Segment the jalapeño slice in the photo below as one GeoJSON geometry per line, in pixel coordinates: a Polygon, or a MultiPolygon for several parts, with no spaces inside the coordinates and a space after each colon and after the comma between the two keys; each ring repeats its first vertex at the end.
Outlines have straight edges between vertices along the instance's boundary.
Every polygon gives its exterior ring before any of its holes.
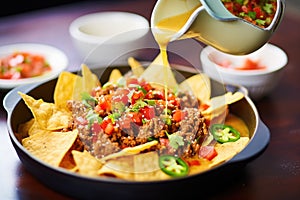
{"type": "Polygon", "coordinates": [[[231,126],[223,124],[213,124],[211,127],[211,132],[215,140],[219,142],[220,143],[233,142],[237,141],[240,137],[240,133],[235,129],[231,126]]]}
{"type": "Polygon", "coordinates": [[[163,155],[159,157],[159,165],[161,170],[168,175],[174,177],[178,177],[185,176],[188,174],[189,168],[187,163],[181,159],[181,158],[170,155],[163,155]]]}

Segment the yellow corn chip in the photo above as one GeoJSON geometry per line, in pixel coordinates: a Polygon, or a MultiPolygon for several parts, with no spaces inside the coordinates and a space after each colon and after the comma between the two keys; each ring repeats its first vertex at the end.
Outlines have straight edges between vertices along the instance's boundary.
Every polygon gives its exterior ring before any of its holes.
{"type": "Polygon", "coordinates": [[[36,134],[40,132],[45,132],[43,133],[50,132],[50,130],[47,131],[46,129],[43,129],[37,121],[34,121],[34,122],[30,128],[28,132],[29,137],[30,136],[36,134]]]}
{"type": "Polygon", "coordinates": [[[23,139],[22,142],[23,146],[34,156],[51,165],[54,166],[58,167],[60,164],[65,155],[72,146],[76,139],[78,134],[78,130],[73,130],[75,131],[65,132],[48,132],[45,134],[44,132],[40,132],[29,137],[23,139]]]}
{"type": "Polygon", "coordinates": [[[54,103],[57,107],[67,109],[67,101],[73,99],[74,93],[75,84],[76,82],[80,82],[81,77],[78,76],[70,72],[63,71],[59,76],[56,85],[54,93],[54,103]]]}
{"type": "Polygon", "coordinates": [[[171,89],[173,89],[173,90],[178,88],[178,85],[174,75],[170,66],[169,65],[165,66],[164,67],[163,57],[162,53],[159,53],[159,54],[155,59],[145,70],[141,75],[140,77],[144,79],[149,82],[152,82],[157,83],[166,86],[171,89]]]}
{"type": "Polygon", "coordinates": [[[121,79],[123,76],[120,71],[119,69],[113,69],[109,77],[109,82],[113,83],[117,83],[119,79],[121,79]]]}
{"type": "Polygon", "coordinates": [[[72,114],[70,111],[58,109],[55,105],[56,104],[44,102],[42,99],[36,100],[32,97],[26,94],[19,92],[20,96],[22,97],[25,102],[25,103],[30,109],[36,121],[42,129],[51,130],[57,130],[70,127],[69,126],[69,124],[72,119],[72,114]]]}
{"type": "Polygon", "coordinates": [[[154,140],[153,141],[133,147],[128,147],[116,153],[111,154],[101,159],[102,162],[105,162],[106,160],[113,159],[118,157],[132,155],[137,154],[159,143],[157,142],[159,141],[154,140]]]}
{"type": "Polygon", "coordinates": [[[98,86],[100,86],[100,83],[98,77],[93,73],[91,71],[88,67],[87,65],[83,64],[81,66],[83,79],[84,91],[89,93],[93,90],[92,89],[98,86]]]}
{"type": "Polygon", "coordinates": [[[209,167],[212,167],[217,165],[230,159],[242,150],[243,150],[248,143],[249,142],[249,138],[247,137],[241,137],[240,139],[234,142],[229,142],[221,144],[219,144],[219,143],[215,145],[215,148],[218,154],[215,158],[212,159],[209,167]]]}
{"type": "Polygon", "coordinates": [[[133,75],[138,76],[136,77],[140,77],[143,74],[144,70],[144,68],[135,58],[131,57],[128,58],[128,63],[131,68],[133,75]]]}
{"type": "Polygon", "coordinates": [[[169,176],[160,170],[159,163],[159,156],[157,152],[155,151],[151,151],[153,152],[144,153],[136,155],[133,156],[134,168],[134,172],[135,172],[134,176],[135,180],[140,181],[141,181],[162,180],[171,178],[169,176]]]}
{"type": "Polygon", "coordinates": [[[188,91],[186,92],[192,91],[195,96],[202,102],[205,102],[209,100],[211,96],[211,88],[210,81],[209,77],[205,74],[201,73],[203,74],[197,74],[192,76],[180,83],[179,88],[179,90],[184,91],[188,91]]]}
{"type": "Polygon", "coordinates": [[[96,176],[98,175],[98,170],[102,167],[102,163],[94,157],[88,152],[86,151],[82,152],[74,150],[72,152],[73,157],[79,173],[83,175],[96,176]]]}
{"type": "Polygon", "coordinates": [[[98,171],[98,174],[101,176],[106,176],[115,177],[128,180],[133,180],[134,178],[134,174],[133,157],[131,156],[126,156],[122,157],[117,157],[119,158],[109,160],[108,162],[104,164],[102,168],[98,171]]]}

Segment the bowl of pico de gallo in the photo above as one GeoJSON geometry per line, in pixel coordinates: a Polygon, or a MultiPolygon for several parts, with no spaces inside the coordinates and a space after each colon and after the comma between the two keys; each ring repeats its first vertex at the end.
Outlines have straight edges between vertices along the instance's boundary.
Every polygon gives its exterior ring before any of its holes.
{"type": "Polygon", "coordinates": [[[272,92],[278,85],[284,72],[285,67],[288,62],[288,57],[285,51],[281,48],[271,43],[267,43],[255,52],[245,55],[235,55],[224,53],[210,46],[206,46],[201,52],[200,58],[203,71],[211,77],[212,79],[220,81],[225,84],[242,85],[247,89],[250,97],[255,100],[259,100],[272,92]]]}
{"type": "Polygon", "coordinates": [[[55,47],[43,44],[33,43],[17,43],[15,44],[11,44],[0,47],[0,89],[9,89],[26,84],[35,83],[45,81],[47,81],[56,77],[64,70],[67,68],[68,63],[68,59],[64,52],[59,49],[55,47]]]}

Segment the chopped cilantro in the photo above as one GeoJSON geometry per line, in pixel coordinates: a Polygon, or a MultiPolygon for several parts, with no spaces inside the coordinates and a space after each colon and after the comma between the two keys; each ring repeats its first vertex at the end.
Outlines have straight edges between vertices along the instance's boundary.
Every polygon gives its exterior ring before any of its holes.
{"type": "Polygon", "coordinates": [[[258,25],[265,25],[266,21],[265,20],[257,19],[255,20],[258,25]]]}
{"type": "Polygon", "coordinates": [[[88,121],[89,126],[90,126],[95,122],[100,123],[102,122],[102,118],[96,113],[95,113],[91,110],[90,109],[86,117],[86,118],[88,121]]]}
{"type": "Polygon", "coordinates": [[[88,107],[92,107],[93,105],[97,104],[97,100],[88,93],[87,92],[84,92],[81,94],[81,98],[84,105],[88,107]]]}
{"type": "Polygon", "coordinates": [[[139,100],[132,106],[131,111],[135,112],[139,112],[137,111],[141,110],[139,109],[144,107],[148,104],[144,102],[145,101],[139,100]]]}
{"type": "Polygon", "coordinates": [[[248,16],[252,19],[256,19],[256,12],[250,11],[248,12],[248,16]]]}
{"type": "Polygon", "coordinates": [[[272,4],[267,3],[262,7],[263,9],[263,10],[269,14],[272,14],[273,13],[273,9],[274,9],[272,4]]]}
{"type": "Polygon", "coordinates": [[[120,119],[121,114],[119,113],[113,113],[107,116],[109,117],[107,118],[111,119],[112,123],[116,123],[115,122],[119,117],[120,119]]]}
{"type": "Polygon", "coordinates": [[[172,148],[177,149],[178,149],[179,146],[183,146],[184,144],[183,137],[176,134],[177,133],[169,134],[166,132],[166,134],[169,140],[169,144],[172,148]]]}

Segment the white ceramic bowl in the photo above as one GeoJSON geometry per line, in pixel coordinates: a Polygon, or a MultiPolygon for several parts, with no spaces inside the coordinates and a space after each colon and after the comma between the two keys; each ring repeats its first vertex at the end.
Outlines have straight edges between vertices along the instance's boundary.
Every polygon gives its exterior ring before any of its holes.
{"type": "Polygon", "coordinates": [[[98,67],[104,67],[113,63],[116,64],[123,64],[127,63],[127,58],[130,56],[137,56],[138,50],[144,48],[149,30],[149,23],[147,19],[137,14],[126,12],[109,11],[105,12],[100,12],[83,15],[73,21],[68,28],[74,45],[83,60],[82,62],[88,64],[92,68],[94,64],[98,67]]]}
{"type": "Polygon", "coordinates": [[[269,43],[266,43],[263,47],[256,51],[248,55],[238,56],[224,53],[217,50],[210,46],[206,46],[202,51],[200,57],[201,62],[202,66],[204,72],[210,76],[211,78],[226,84],[242,85],[248,89],[249,96],[255,100],[258,100],[263,97],[267,95],[278,86],[285,67],[288,61],[287,54],[279,47],[269,43]],[[266,69],[257,69],[239,70],[235,67],[240,67],[244,65],[247,58],[255,62],[259,63],[260,66],[264,66],[266,69]],[[229,63],[232,65],[225,67],[219,63],[229,63]]]}
{"type": "Polygon", "coordinates": [[[32,43],[17,43],[15,44],[6,45],[0,47],[0,58],[5,57],[13,53],[18,51],[22,51],[37,54],[44,56],[46,60],[52,68],[52,70],[40,76],[29,78],[24,78],[15,80],[5,79],[0,79],[0,89],[11,89],[15,87],[27,84],[35,83],[40,82],[47,81],[56,77],[64,70],[68,67],[68,59],[64,52],[52,46],[42,44],[32,43]]]}

